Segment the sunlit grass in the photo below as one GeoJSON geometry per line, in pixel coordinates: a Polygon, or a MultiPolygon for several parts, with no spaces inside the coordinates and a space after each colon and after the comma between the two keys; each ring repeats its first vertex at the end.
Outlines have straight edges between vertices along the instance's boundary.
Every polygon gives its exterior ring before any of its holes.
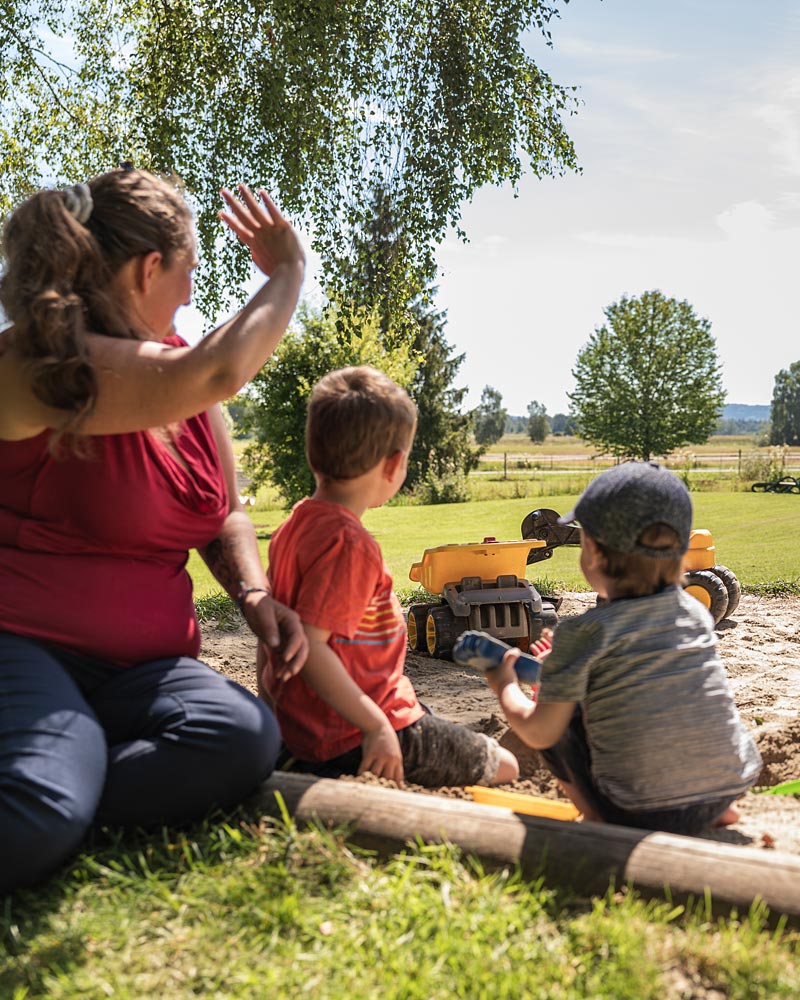
{"type": "MultiPolygon", "coordinates": [[[[797,592],[800,580],[796,546],[793,542],[800,525],[800,497],[792,495],[744,493],[696,493],[692,495],[695,510],[694,525],[712,531],[718,561],[732,569],[746,589],[777,587],[779,592],[797,592]]],[[[538,507],[549,507],[566,514],[577,499],[577,492],[568,495],[475,501],[453,505],[384,507],[368,511],[363,520],[380,544],[397,588],[412,587],[408,574],[413,563],[420,560],[425,549],[446,544],[482,541],[484,537],[493,536],[500,540],[520,539],[523,517],[538,507]]],[[[545,574],[560,590],[582,589],[585,585],[578,566],[578,551],[574,548],[558,548],[551,559],[530,568],[530,578],[535,581],[545,574]]],[[[270,535],[286,516],[282,510],[257,511],[248,510],[257,530],[259,549],[266,566],[270,535]]],[[[192,553],[188,568],[194,580],[196,598],[218,592],[220,588],[196,553],[192,553]]]]}
{"type": "Polygon", "coordinates": [[[210,821],[192,829],[97,842],[47,885],[7,899],[0,918],[0,995],[11,1000],[95,998],[175,1000],[199,996],[224,998],[293,997],[406,1000],[505,1000],[591,997],[597,1000],[648,1000],[691,995],[719,995],[735,1000],[796,998],[800,947],[796,933],[767,930],[763,907],[732,921],[712,919],[701,903],[689,912],[681,905],[644,901],[631,892],[612,892],[593,900],[579,900],[539,881],[527,881],[513,871],[485,872],[480,863],[447,846],[416,847],[383,862],[350,847],[341,836],[269,821],[242,812],[226,821],[210,821]]]}

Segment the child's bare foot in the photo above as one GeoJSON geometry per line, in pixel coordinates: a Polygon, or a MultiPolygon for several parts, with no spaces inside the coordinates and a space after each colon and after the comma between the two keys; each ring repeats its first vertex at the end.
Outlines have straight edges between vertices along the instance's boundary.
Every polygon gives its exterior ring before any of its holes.
{"type": "Polygon", "coordinates": [[[734,824],[739,821],[740,815],[738,810],[732,806],[729,806],[713,824],[714,828],[722,827],[734,824]]]}

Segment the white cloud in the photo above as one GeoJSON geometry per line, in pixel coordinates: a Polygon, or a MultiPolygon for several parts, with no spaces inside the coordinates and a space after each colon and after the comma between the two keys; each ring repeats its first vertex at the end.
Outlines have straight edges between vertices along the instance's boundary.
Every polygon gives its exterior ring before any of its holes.
{"type": "Polygon", "coordinates": [[[749,241],[762,240],[772,227],[775,220],[775,213],[758,202],[750,201],[732,205],[716,216],[715,221],[719,227],[731,241],[749,241]]]}
{"type": "Polygon", "coordinates": [[[616,63],[637,63],[670,60],[677,58],[676,53],[650,47],[643,47],[628,45],[605,44],[572,36],[566,36],[558,40],[556,48],[559,55],[582,58],[591,57],[607,60],[612,60],[616,63]]]}

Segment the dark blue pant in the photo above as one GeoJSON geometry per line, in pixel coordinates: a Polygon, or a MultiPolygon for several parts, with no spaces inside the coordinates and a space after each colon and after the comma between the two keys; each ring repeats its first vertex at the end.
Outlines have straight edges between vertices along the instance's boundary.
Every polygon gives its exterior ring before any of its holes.
{"type": "Polygon", "coordinates": [[[75,850],[93,822],[124,827],[179,823],[202,817],[213,806],[229,807],[239,802],[272,771],[280,748],[280,734],[274,717],[263,703],[204,664],[187,657],[170,658],[121,669],[6,633],[0,635],[0,893],[37,882],[49,874],[75,850]]]}

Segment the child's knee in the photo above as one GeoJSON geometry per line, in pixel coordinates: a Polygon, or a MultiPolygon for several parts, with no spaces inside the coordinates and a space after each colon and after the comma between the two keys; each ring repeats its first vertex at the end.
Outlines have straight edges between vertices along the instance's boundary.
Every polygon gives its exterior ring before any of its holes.
{"type": "Polygon", "coordinates": [[[509,751],[502,747],[498,747],[498,765],[494,776],[489,783],[495,785],[510,783],[516,781],[519,776],[519,764],[517,758],[509,751]]]}

